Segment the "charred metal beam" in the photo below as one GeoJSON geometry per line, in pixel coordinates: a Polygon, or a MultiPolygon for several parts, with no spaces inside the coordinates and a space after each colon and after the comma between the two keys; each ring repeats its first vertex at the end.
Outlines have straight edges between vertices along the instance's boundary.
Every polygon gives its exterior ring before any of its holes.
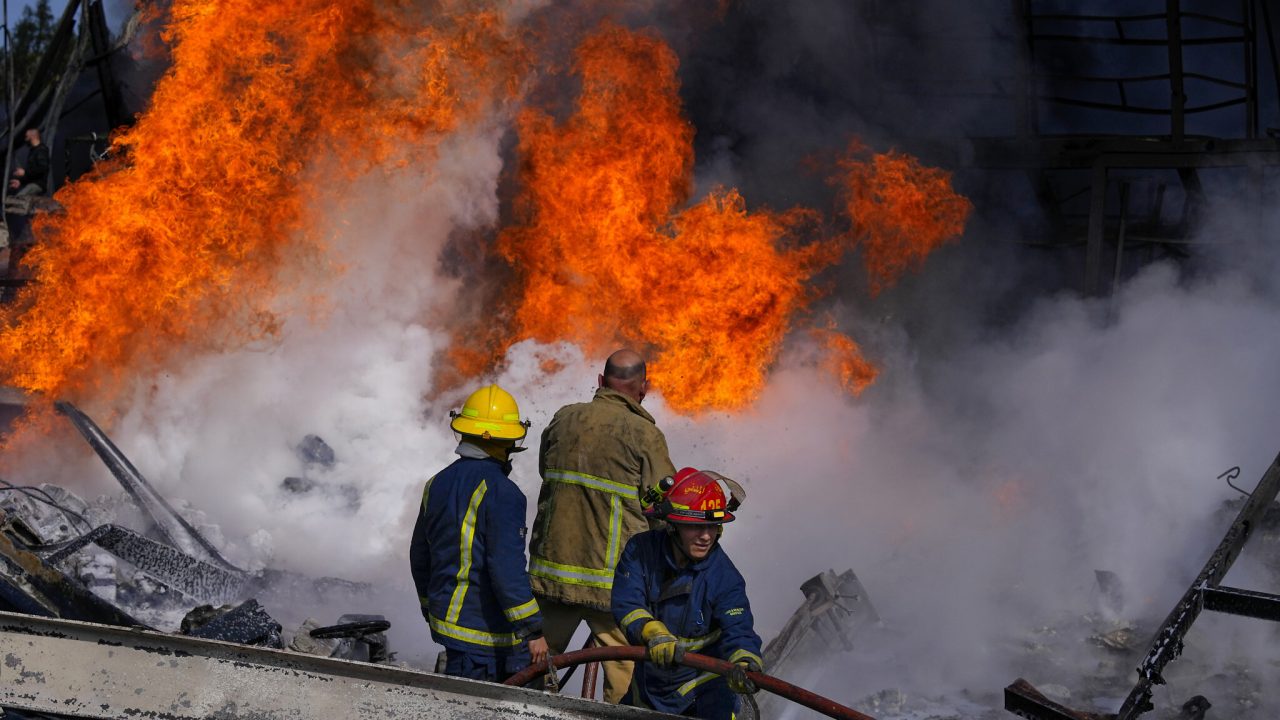
{"type": "Polygon", "coordinates": [[[1269,619],[1280,619],[1280,596],[1228,588],[1220,588],[1219,584],[1230,568],[1280,490],[1280,456],[1277,456],[1243,506],[1202,570],[1156,632],[1149,651],[1138,668],[1139,679],[1116,715],[1095,715],[1079,712],[1050,701],[1024,680],[1019,679],[1005,689],[1005,710],[1035,720],[1075,720],[1099,718],[1105,720],[1133,720],[1153,708],[1151,700],[1153,686],[1166,682],[1161,674],[1165,666],[1182,652],[1184,637],[1203,608],[1269,619]]]}
{"type": "Polygon", "coordinates": [[[4,576],[5,593],[12,599],[16,597],[13,593],[19,592],[27,596],[29,603],[14,602],[15,608],[41,606],[51,615],[78,620],[86,620],[124,626],[145,626],[113,605],[98,597],[32,552],[17,546],[6,533],[0,532],[0,575],[4,576]]]}
{"type": "Polygon", "coordinates": [[[1229,587],[1206,587],[1201,590],[1203,609],[1218,612],[1280,622],[1280,595],[1266,593],[1229,587]]]}
{"type": "Polygon", "coordinates": [[[1232,565],[1268,507],[1275,499],[1280,488],[1280,456],[1277,456],[1242,508],[1221,542],[1191,585],[1157,631],[1148,654],[1138,668],[1139,680],[1122,705],[1117,715],[1117,720],[1133,720],[1154,707],[1151,702],[1152,688],[1165,682],[1161,674],[1165,666],[1180,654],[1183,648],[1183,639],[1203,608],[1202,597],[1204,590],[1217,587],[1232,565]]]}
{"type": "Polygon", "coordinates": [[[777,636],[768,643],[764,650],[765,663],[773,672],[782,667],[793,657],[837,650],[846,652],[853,649],[853,636],[859,629],[878,622],[880,618],[871,603],[867,591],[851,569],[839,575],[829,570],[805,581],[800,587],[806,601],[792,615],[777,636]]]}
{"type": "Polygon", "coordinates": [[[1273,138],[1237,139],[1187,137],[1177,142],[1164,138],[1106,136],[1081,138],[1046,137],[1042,138],[972,138],[967,156],[972,167],[995,169],[1090,169],[1103,155],[1109,168],[1157,169],[1187,167],[1212,168],[1260,166],[1274,166],[1280,163],[1280,142],[1273,138]]]}
{"type": "MultiPolygon", "coordinates": [[[[56,614],[36,598],[29,587],[24,587],[22,583],[15,579],[7,576],[4,572],[0,572],[0,610],[16,612],[45,617],[52,617],[56,614]]],[[[0,565],[7,565],[7,563],[0,563],[0,565]]]]}
{"type": "MultiPolygon", "coordinates": [[[[46,51],[40,60],[29,84],[13,110],[13,117],[19,120],[14,125],[15,135],[19,135],[28,126],[32,123],[40,108],[48,100],[50,87],[55,84],[56,79],[60,74],[58,65],[63,64],[75,41],[74,37],[75,21],[81,0],[69,0],[66,5],[46,51]]],[[[12,148],[18,138],[9,138],[8,147],[12,148]]],[[[49,137],[53,137],[46,127],[41,130],[49,137]]],[[[9,130],[5,129],[2,134],[6,136],[9,130]]]]}
{"type": "Polygon", "coordinates": [[[1005,697],[1004,708],[1017,715],[1032,720],[1105,720],[1107,716],[1076,711],[1048,699],[1026,680],[1021,678],[1005,688],[1005,697]]]}
{"type": "Polygon", "coordinates": [[[206,539],[159,494],[139,471],[92,419],[69,402],[61,401],[55,403],[56,410],[68,418],[104,462],[126,491],[150,518],[155,528],[173,545],[179,549],[194,554],[206,556],[210,561],[230,571],[241,572],[239,568],[227,561],[211,543],[206,539]]]}
{"type": "MultiPolygon", "coordinates": [[[[770,673],[786,676],[797,658],[804,658],[806,662],[835,661],[835,653],[852,651],[857,633],[878,623],[880,618],[870,600],[868,593],[852,569],[839,574],[830,569],[807,580],[800,588],[805,600],[787,621],[778,634],[765,645],[763,656],[770,673]]],[[[758,699],[762,718],[784,715],[783,699],[767,694],[758,699]]]]}
{"type": "Polygon", "coordinates": [[[89,62],[95,65],[101,94],[108,121],[109,128],[114,129],[126,123],[128,119],[122,108],[119,88],[115,76],[112,63],[114,52],[110,42],[110,36],[101,0],[92,0],[87,7],[88,11],[88,30],[94,56],[89,62]]]}
{"type": "Polygon", "coordinates": [[[223,604],[242,598],[247,581],[245,575],[207,563],[162,543],[147,538],[127,528],[109,524],[101,526],[62,546],[44,559],[50,564],[55,565],[92,543],[124,560],[168,586],[200,602],[223,604]]]}

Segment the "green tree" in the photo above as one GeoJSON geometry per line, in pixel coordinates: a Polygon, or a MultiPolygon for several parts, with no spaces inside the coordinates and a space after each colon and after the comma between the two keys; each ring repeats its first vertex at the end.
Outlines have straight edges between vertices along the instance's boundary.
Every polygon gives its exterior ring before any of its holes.
{"type": "MultiPolygon", "coordinates": [[[[11,62],[14,75],[14,88],[15,96],[20,96],[31,82],[41,58],[48,48],[54,33],[54,19],[48,0],[39,0],[35,4],[24,7],[21,18],[11,29],[9,51],[8,55],[1,58],[3,71],[7,74],[11,62]]],[[[0,86],[0,93],[4,88],[0,86]]]]}

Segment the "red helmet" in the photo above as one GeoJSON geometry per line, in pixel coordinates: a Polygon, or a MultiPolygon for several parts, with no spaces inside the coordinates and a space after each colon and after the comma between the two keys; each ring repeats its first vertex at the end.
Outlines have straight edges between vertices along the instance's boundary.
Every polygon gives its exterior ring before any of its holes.
{"type": "Polygon", "coordinates": [[[661,501],[645,511],[646,516],[667,520],[672,523],[697,524],[720,524],[734,521],[734,516],[727,508],[727,498],[719,483],[720,474],[709,471],[702,471],[692,468],[683,468],[676,473],[670,487],[661,501]]]}

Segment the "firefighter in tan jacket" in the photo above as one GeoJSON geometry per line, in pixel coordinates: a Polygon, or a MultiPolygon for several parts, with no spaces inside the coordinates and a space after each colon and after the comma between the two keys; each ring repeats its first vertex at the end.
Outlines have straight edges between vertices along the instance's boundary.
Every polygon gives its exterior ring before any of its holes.
{"type": "MultiPolygon", "coordinates": [[[[649,528],[641,508],[641,497],[664,478],[675,474],[664,435],[640,404],[649,389],[643,357],[625,348],[610,355],[592,401],[561,407],[541,436],[539,467],[543,480],[531,539],[529,577],[543,616],[543,631],[552,655],[564,653],[580,622],[585,620],[597,643],[608,647],[630,644],[609,611],[615,566],[630,537],[649,528]]],[[[631,662],[605,662],[604,700],[615,704],[627,693],[632,671],[631,662]]]]}

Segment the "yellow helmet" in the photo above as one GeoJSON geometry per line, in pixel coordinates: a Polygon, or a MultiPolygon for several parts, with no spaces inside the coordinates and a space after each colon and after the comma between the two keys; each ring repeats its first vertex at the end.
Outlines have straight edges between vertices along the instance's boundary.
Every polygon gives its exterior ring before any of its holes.
{"type": "Polygon", "coordinates": [[[450,427],[461,434],[479,437],[486,440],[518,440],[524,438],[531,423],[527,420],[521,422],[518,405],[514,397],[495,383],[478,389],[468,397],[461,411],[450,411],[451,420],[450,427]]]}

